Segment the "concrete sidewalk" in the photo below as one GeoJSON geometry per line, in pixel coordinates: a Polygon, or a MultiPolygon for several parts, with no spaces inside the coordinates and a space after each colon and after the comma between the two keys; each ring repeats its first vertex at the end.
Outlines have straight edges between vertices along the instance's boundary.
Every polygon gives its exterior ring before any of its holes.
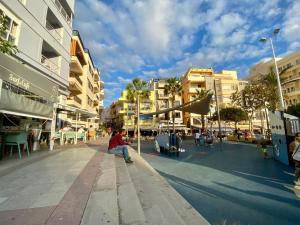
{"type": "Polygon", "coordinates": [[[106,153],[107,145],[107,139],[100,142],[94,142],[84,146],[70,148],[66,150],[41,154],[41,157],[35,156],[31,159],[27,159],[26,163],[20,161],[13,163],[11,167],[6,163],[0,163],[0,225],[38,225],[45,224],[50,225],[55,224],[67,225],[122,224],[208,224],[206,220],[197,212],[145,161],[131,149],[130,153],[135,163],[128,165],[122,159],[106,153]]]}

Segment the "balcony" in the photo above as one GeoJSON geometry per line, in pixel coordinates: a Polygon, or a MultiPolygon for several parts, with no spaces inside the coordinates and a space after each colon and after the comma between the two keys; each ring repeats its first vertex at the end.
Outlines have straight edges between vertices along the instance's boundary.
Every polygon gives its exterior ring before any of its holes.
{"type": "Polygon", "coordinates": [[[196,83],[200,82],[204,82],[205,80],[205,76],[203,75],[196,75],[194,74],[189,76],[188,75],[187,80],[194,83],[196,82],[196,83]]]}
{"type": "Polygon", "coordinates": [[[69,25],[72,25],[72,14],[70,13],[68,14],[64,8],[59,0],[53,0],[58,10],[64,18],[69,25]]]}
{"type": "Polygon", "coordinates": [[[78,93],[82,93],[82,80],[81,82],[80,78],[72,76],[70,76],[69,79],[69,89],[70,91],[78,94],[78,93]]]}
{"type": "Polygon", "coordinates": [[[59,73],[59,68],[57,60],[58,57],[50,58],[49,58],[42,54],[41,59],[41,63],[43,66],[47,68],[53,72],[57,74],[59,73]]]}
{"type": "Polygon", "coordinates": [[[100,81],[99,74],[98,73],[94,73],[94,82],[98,83],[100,81]]]}
{"type": "Polygon", "coordinates": [[[160,93],[156,95],[158,99],[168,99],[169,97],[170,96],[160,93]]]}
{"type": "Polygon", "coordinates": [[[96,83],[94,83],[93,86],[93,92],[95,93],[99,93],[100,91],[99,85],[96,83]]]}
{"type": "Polygon", "coordinates": [[[292,82],[300,79],[300,74],[296,74],[294,75],[284,79],[282,79],[281,84],[284,85],[284,84],[292,82]]]}
{"type": "Polygon", "coordinates": [[[61,33],[58,31],[61,29],[54,28],[47,20],[46,25],[46,27],[49,32],[57,41],[61,43],[62,37],[61,33]]]}
{"type": "Polygon", "coordinates": [[[76,95],[74,96],[69,96],[67,99],[67,104],[74,107],[81,108],[81,103],[82,103],[81,99],[77,96],[76,95]]]}
{"type": "Polygon", "coordinates": [[[99,100],[95,98],[94,99],[94,106],[98,106],[99,104],[99,100]]]}
{"type": "Polygon", "coordinates": [[[77,56],[71,56],[70,69],[71,72],[74,72],[80,75],[82,75],[83,71],[83,67],[79,60],[77,56]]]}
{"type": "Polygon", "coordinates": [[[157,88],[164,88],[166,84],[165,82],[158,82],[157,88]]]}

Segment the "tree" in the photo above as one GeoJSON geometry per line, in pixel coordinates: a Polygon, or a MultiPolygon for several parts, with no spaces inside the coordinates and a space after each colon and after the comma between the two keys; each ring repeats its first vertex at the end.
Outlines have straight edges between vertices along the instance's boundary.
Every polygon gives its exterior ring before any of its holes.
{"type": "MultiPolygon", "coordinates": [[[[164,88],[164,91],[165,95],[168,95],[171,101],[171,107],[173,108],[175,105],[175,96],[177,95],[181,95],[182,93],[182,85],[180,81],[175,77],[173,77],[168,79],[167,78],[166,83],[167,83],[164,88]]],[[[173,109],[172,113],[173,131],[174,134],[175,132],[175,112],[173,109]]]]}
{"type": "Polygon", "coordinates": [[[232,103],[246,111],[248,113],[249,121],[249,129],[252,130],[252,121],[254,114],[255,111],[261,108],[264,104],[264,99],[260,97],[262,94],[261,85],[257,84],[249,84],[241,91],[237,91],[233,93],[231,97],[232,103]]]}
{"type": "Polygon", "coordinates": [[[134,133],[136,136],[137,132],[137,112],[138,106],[139,108],[137,101],[139,95],[140,99],[140,100],[147,99],[149,96],[150,92],[148,88],[147,87],[147,82],[142,80],[138,78],[134,78],[131,83],[128,84],[126,88],[127,92],[127,98],[128,102],[135,103],[136,105],[135,109],[134,124],[134,133]]]}
{"type": "Polygon", "coordinates": [[[18,51],[17,47],[12,43],[9,41],[8,41],[1,37],[6,34],[7,30],[7,18],[3,12],[1,10],[0,13],[0,52],[12,55],[16,54],[18,51]]]}
{"type": "MultiPolygon", "coordinates": [[[[196,93],[197,91],[196,95],[193,96],[199,99],[201,99],[209,96],[213,94],[209,91],[211,90],[206,90],[202,89],[198,90],[197,88],[196,93]]],[[[205,118],[203,114],[201,114],[201,120],[202,130],[205,130],[205,118]]]]}
{"type": "Polygon", "coordinates": [[[300,118],[300,104],[295,104],[297,105],[292,105],[287,108],[287,113],[300,118]]]}
{"type": "MultiPolygon", "coordinates": [[[[221,120],[234,122],[235,126],[235,129],[237,129],[237,123],[243,121],[247,120],[248,118],[248,117],[247,113],[243,110],[239,108],[231,107],[227,107],[229,108],[224,108],[220,110],[220,116],[221,120]]],[[[216,112],[214,116],[215,118],[217,117],[216,112]]]]}

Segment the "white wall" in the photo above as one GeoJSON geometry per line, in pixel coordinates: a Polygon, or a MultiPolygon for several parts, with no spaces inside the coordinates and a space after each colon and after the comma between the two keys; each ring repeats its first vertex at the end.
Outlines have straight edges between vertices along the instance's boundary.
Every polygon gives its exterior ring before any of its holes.
{"type": "MultiPolygon", "coordinates": [[[[72,25],[68,24],[63,16],[60,14],[52,0],[47,0],[43,1],[37,0],[26,0],[24,5],[20,2],[16,0],[3,0],[3,5],[11,11],[15,16],[21,20],[20,27],[20,33],[17,46],[20,51],[17,55],[29,64],[41,71],[52,80],[53,80],[61,86],[59,87],[67,88],[69,84],[68,82],[69,72],[70,53],[69,53],[72,31],[72,25]],[[55,74],[41,64],[41,54],[43,39],[60,55],[60,70],[59,75],[55,74]],[[47,9],[50,8],[51,10],[63,26],[62,30],[63,38],[61,43],[53,36],[49,32],[45,27],[46,23],[47,9]]],[[[67,1],[70,6],[74,11],[74,0],[67,0],[67,1]]]]}

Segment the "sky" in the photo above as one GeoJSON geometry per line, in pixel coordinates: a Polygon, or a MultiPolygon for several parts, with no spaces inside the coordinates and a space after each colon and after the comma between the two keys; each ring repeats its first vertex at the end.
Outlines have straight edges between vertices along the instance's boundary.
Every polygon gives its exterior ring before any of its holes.
{"type": "Polygon", "coordinates": [[[109,106],[112,101],[120,97],[121,92],[132,79],[139,78],[147,81],[153,78],[178,77],[184,74],[189,67],[208,68],[212,67],[217,72],[223,70],[237,70],[239,79],[242,79],[248,75],[249,68],[253,65],[272,56],[270,44],[258,42],[261,37],[272,37],[275,50],[277,56],[283,56],[300,50],[300,0],[166,0],[75,0],[75,17],[73,29],[79,30],[85,47],[89,49],[95,65],[100,69],[102,79],[105,83],[105,93],[104,106],[109,106]],[[273,38],[272,33],[275,28],[281,29],[277,36],[273,38]]]}

